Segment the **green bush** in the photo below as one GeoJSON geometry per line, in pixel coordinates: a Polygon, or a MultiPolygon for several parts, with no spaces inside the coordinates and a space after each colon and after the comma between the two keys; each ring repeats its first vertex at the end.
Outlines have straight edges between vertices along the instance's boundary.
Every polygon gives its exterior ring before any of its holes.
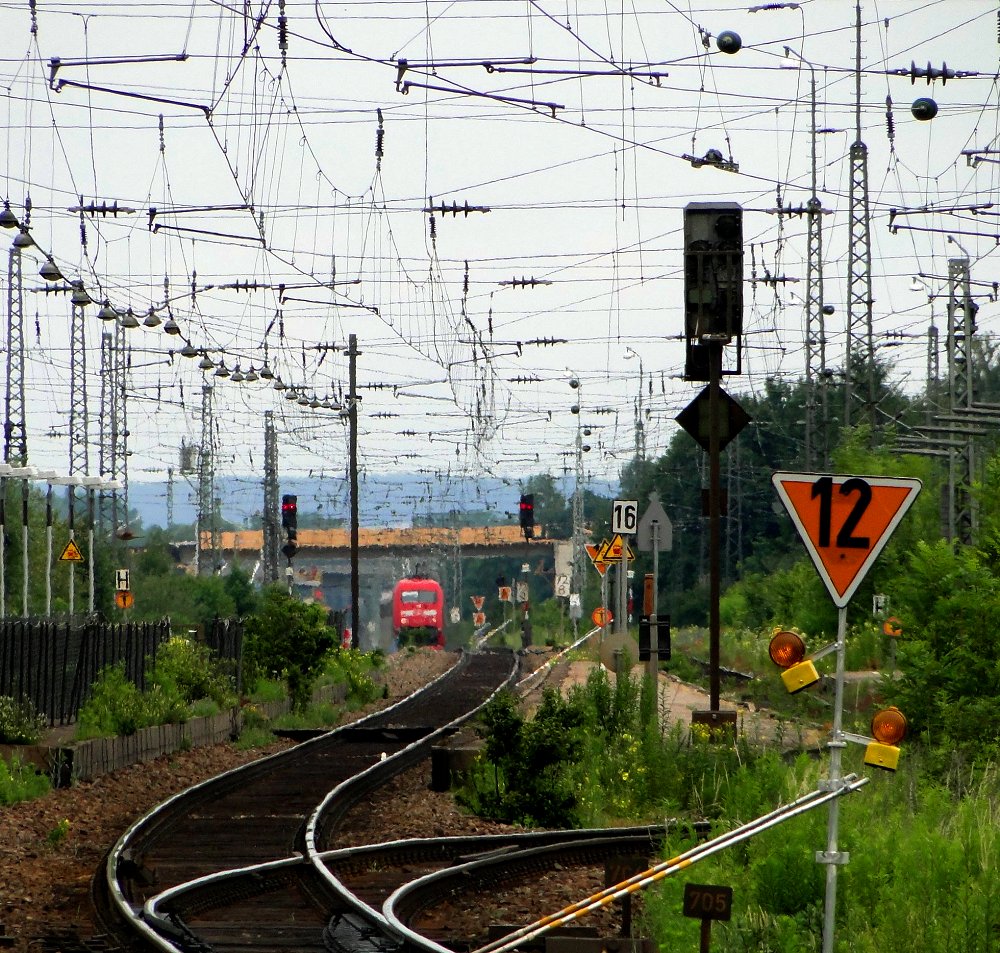
{"type": "Polygon", "coordinates": [[[15,755],[9,762],[0,757],[0,805],[8,805],[42,796],[50,790],[50,784],[48,778],[37,770],[33,765],[25,763],[15,755]]]}
{"type": "Polygon", "coordinates": [[[36,744],[49,725],[45,716],[35,710],[31,702],[26,699],[19,700],[9,696],[0,696],[0,743],[13,744],[36,744]]]}
{"type": "Polygon", "coordinates": [[[385,656],[379,649],[369,653],[362,653],[355,650],[335,648],[325,660],[322,673],[317,684],[344,684],[346,689],[346,704],[349,709],[354,709],[381,697],[383,690],[372,677],[372,673],[385,666],[385,656]]]}
{"type": "Polygon", "coordinates": [[[75,737],[81,740],[97,737],[134,734],[139,729],[158,724],[185,722],[188,716],[188,705],[176,696],[170,695],[157,684],[144,694],[125,676],[124,663],[104,668],[92,687],[90,696],[79,711],[75,737]]]}
{"type": "Polygon", "coordinates": [[[146,680],[150,688],[159,688],[167,697],[175,699],[187,705],[203,699],[211,699],[219,709],[231,707],[236,701],[232,684],[229,678],[221,672],[219,664],[208,647],[183,636],[173,636],[158,648],[154,662],[150,665],[146,674],[146,680]]]}
{"type": "Polygon", "coordinates": [[[280,678],[285,682],[293,709],[302,711],[311,699],[312,687],[329,654],[338,643],[336,632],[326,624],[327,611],[320,605],[303,603],[292,598],[281,587],[273,586],[264,591],[257,613],[247,619],[244,661],[249,685],[253,685],[258,678],[280,678]]]}

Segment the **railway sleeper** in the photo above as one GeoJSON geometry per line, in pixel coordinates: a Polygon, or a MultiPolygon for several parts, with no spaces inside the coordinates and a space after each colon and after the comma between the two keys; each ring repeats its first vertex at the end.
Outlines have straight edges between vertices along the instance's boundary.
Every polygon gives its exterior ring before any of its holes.
{"type": "Polygon", "coordinates": [[[370,743],[382,741],[393,743],[408,743],[419,740],[440,729],[436,726],[370,726],[361,725],[356,727],[347,726],[338,730],[337,736],[339,741],[370,743]]]}

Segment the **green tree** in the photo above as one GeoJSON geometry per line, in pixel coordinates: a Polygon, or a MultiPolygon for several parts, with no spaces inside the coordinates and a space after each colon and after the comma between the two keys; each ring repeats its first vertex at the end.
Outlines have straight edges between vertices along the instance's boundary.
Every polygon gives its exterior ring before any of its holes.
{"type": "Polygon", "coordinates": [[[245,660],[248,673],[285,680],[294,711],[303,711],[310,701],[313,682],[321,670],[325,659],[337,644],[337,633],[326,624],[327,611],[319,604],[307,604],[293,599],[278,585],[264,589],[258,611],[246,620],[245,660]]]}

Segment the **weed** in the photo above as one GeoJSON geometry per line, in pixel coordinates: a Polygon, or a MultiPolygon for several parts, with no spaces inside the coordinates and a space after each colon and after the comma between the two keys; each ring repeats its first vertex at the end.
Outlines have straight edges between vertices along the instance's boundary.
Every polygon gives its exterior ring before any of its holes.
{"type": "Polygon", "coordinates": [[[15,755],[9,762],[0,757],[0,805],[8,805],[42,796],[49,791],[51,786],[48,778],[36,769],[34,765],[28,764],[15,755]]]}
{"type": "Polygon", "coordinates": [[[15,744],[36,744],[48,726],[48,722],[44,715],[36,711],[31,702],[26,699],[19,700],[9,696],[0,696],[0,743],[15,744]]]}
{"type": "Polygon", "coordinates": [[[55,847],[62,843],[66,838],[70,829],[70,821],[67,819],[62,819],[46,834],[46,841],[49,846],[55,847]]]}

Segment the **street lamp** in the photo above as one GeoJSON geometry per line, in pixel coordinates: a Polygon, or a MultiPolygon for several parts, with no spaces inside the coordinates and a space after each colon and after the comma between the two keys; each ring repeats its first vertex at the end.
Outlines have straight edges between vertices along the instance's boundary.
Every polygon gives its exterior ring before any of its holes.
{"type": "Polygon", "coordinates": [[[645,438],[642,401],[643,402],[644,368],[642,357],[637,351],[630,346],[626,346],[624,360],[638,359],[639,365],[639,382],[638,397],[635,407],[636,411],[635,418],[635,456],[637,461],[645,460],[645,438]]]}

